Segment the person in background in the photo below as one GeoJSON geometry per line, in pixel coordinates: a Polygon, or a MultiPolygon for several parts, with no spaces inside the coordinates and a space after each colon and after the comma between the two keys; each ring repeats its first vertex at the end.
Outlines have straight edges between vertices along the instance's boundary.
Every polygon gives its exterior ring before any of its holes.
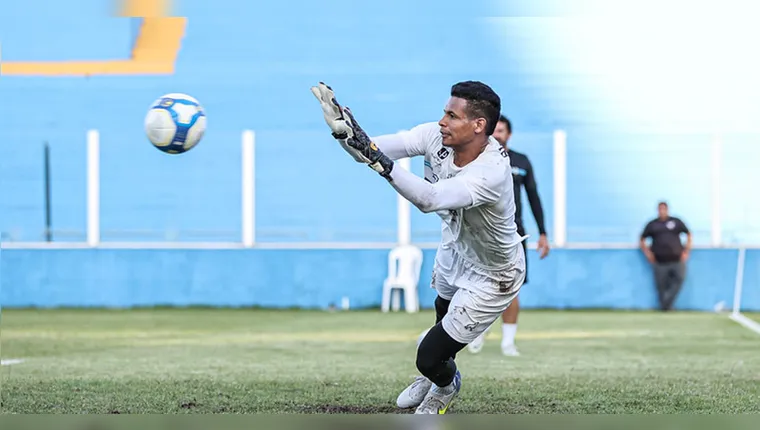
{"type": "MultiPolygon", "coordinates": [[[[524,186],[528,198],[532,213],[537,225],[539,233],[538,248],[540,258],[544,259],[548,255],[550,248],[546,233],[543,210],[539,194],[532,164],[527,156],[508,147],[507,143],[511,136],[512,130],[512,124],[506,116],[501,115],[493,136],[507,151],[511,163],[516,208],[515,217],[519,235],[525,235],[525,230],[522,215],[521,193],[524,186]]],[[[502,315],[502,340],[501,345],[502,353],[507,356],[519,356],[515,343],[519,310],[519,297],[516,297],[502,315]]],[[[472,353],[480,352],[484,343],[485,333],[468,345],[468,350],[472,353]]],[[[527,239],[522,244],[527,256],[527,239]]],[[[527,270],[524,284],[527,283],[527,270]]]]}
{"type": "Polygon", "coordinates": [[[647,223],[640,237],[640,247],[644,255],[652,265],[661,311],[671,311],[684,282],[686,273],[686,265],[692,245],[692,236],[690,231],[682,220],[669,214],[669,208],[667,202],[659,202],[658,207],[658,217],[647,223]],[[686,244],[682,243],[681,234],[685,234],[687,239],[686,244]],[[651,239],[651,245],[647,246],[647,239],[651,239]]]}

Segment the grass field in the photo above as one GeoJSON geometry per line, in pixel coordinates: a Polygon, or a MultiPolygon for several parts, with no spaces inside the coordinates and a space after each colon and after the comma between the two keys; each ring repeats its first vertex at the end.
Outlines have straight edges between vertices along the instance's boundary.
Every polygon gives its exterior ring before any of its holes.
{"type": "MultiPolygon", "coordinates": [[[[0,336],[2,359],[24,359],[20,364],[2,366],[2,413],[410,413],[395,407],[395,397],[415,376],[414,360],[417,335],[434,319],[432,312],[383,314],[376,311],[331,312],[190,309],[186,310],[3,310],[0,336]]],[[[457,361],[463,376],[463,390],[450,413],[760,413],[760,336],[717,314],[690,313],[525,311],[521,315],[518,343],[523,356],[512,358],[500,356],[498,326],[492,329],[483,352],[474,356],[463,350],[457,361]]]]}

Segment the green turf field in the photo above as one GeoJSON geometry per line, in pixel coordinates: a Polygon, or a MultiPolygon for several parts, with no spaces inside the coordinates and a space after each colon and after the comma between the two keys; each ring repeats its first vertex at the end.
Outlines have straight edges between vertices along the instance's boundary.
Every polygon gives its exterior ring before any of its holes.
{"type": "MultiPolygon", "coordinates": [[[[394,398],[414,377],[415,338],[434,319],[432,312],[382,314],[376,311],[324,313],[318,311],[194,310],[84,311],[2,310],[2,360],[23,359],[23,363],[1,367],[2,413],[398,413],[394,398]]],[[[522,357],[501,357],[498,341],[499,327],[494,327],[483,351],[478,355],[461,352],[457,363],[463,375],[462,395],[450,409],[451,413],[726,413],[760,412],[760,336],[718,314],[627,312],[560,312],[526,311],[521,314],[518,342],[522,357]]]]}

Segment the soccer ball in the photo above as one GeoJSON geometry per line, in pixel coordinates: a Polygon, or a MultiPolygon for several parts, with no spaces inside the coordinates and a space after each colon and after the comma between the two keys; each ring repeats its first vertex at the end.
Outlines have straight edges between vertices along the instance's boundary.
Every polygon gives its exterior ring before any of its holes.
{"type": "Polygon", "coordinates": [[[151,105],[145,118],[145,132],[150,142],[161,151],[171,154],[180,154],[188,151],[197,145],[203,137],[206,127],[206,115],[198,100],[188,95],[180,93],[173,93],[162,96],[151,105]]]}

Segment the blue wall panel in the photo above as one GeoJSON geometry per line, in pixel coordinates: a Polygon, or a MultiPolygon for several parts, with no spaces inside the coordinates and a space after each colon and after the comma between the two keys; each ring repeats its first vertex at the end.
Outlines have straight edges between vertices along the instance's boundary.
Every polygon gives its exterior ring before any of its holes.
{"type": "MultiPolygon", "coordinates": [[[[379,307],[383,279],[386,275],[386,250],[134,250],[127,249],[34,250],[2,250],[0,267],[2,278],[1,302],[4,307],[100,306],[117,307],[164,305],[253,306],[321,308],[340,303],[343,297],[348,297],[353,308],[379,307]]],[[[580,308],[646,309],[656,308],[657,304],[651,270],[637,250],[555,250],[549,258],[539,261],[532,249],[529,259],[530,269],[529,280],[520,295],[522,307],[563,309],[580,308]]],[[[695,250],[689,263],[687,280],[676,303],[678,309],[710,311],[717,302],[732,305],[737,258],[736,250],[695,250]]],[[[760,251],[752,250],[747,253],[742,303],[745,310],[760,311],[760,251]]],[[[429,286],[435,250],[426,250],[419,288],[420,301],[424,308],[431,308],[436,293],[429,286]]]]}

